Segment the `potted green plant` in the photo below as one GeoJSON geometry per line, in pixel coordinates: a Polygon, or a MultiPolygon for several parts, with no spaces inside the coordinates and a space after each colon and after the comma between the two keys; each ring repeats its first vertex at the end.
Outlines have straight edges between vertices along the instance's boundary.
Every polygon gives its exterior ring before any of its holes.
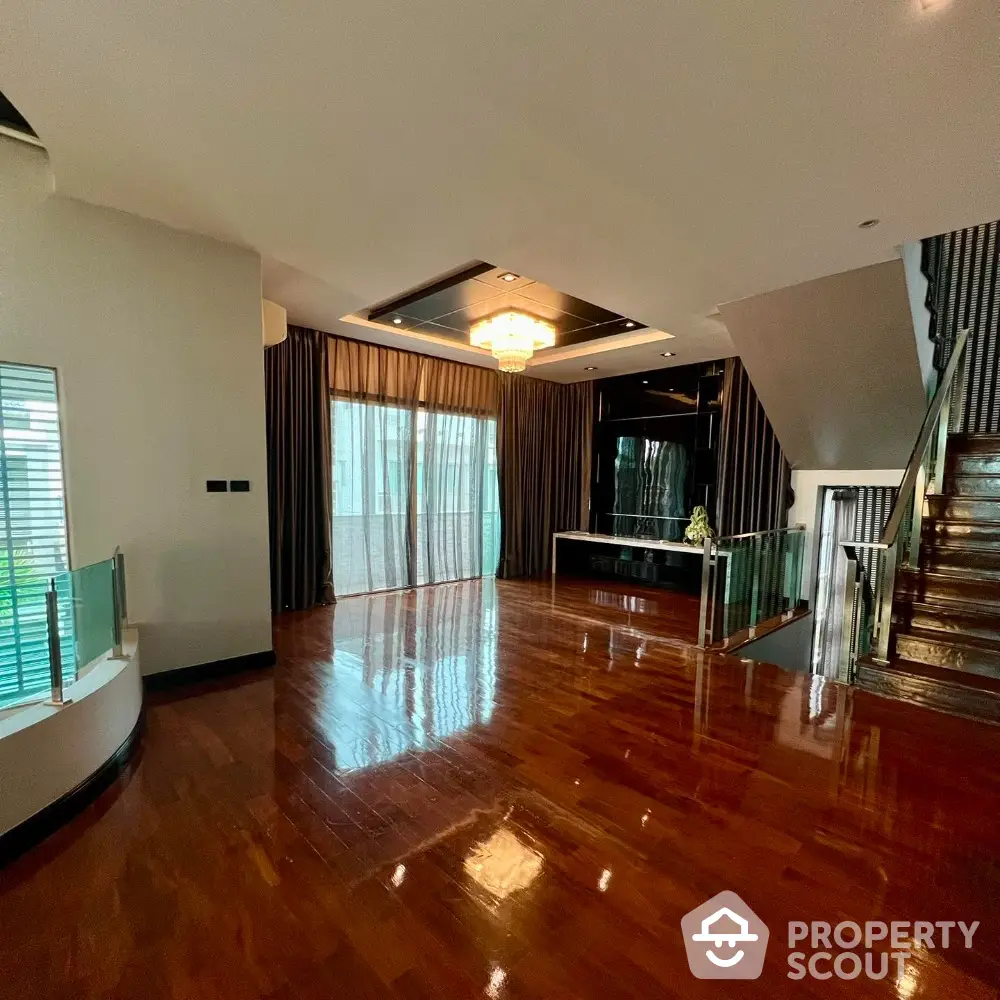
{"type": "Polygon", "coordinates": [[[706,538],[714,537],[715,533],[709,523],[707,509],[703,506],[696,506],[693,510],[690,522],[684,533],[685,542],[694,545],[702,545],[706,538]]]}

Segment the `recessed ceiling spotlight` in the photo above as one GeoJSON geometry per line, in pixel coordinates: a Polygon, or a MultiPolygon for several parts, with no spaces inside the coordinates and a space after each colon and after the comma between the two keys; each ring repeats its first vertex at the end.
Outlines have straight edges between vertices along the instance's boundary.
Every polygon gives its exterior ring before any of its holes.
{"type": "Polygon", "coordinates": [[[503,281],[508,282],[512,282],[518,279],[518,275],[510,272],[506,272],[500,276],[503,281]]]}
{"type": "Polygon", "coordinates": [[[583,369],[586,371],[595,371],[597,370],[596,366],[588,366],[583,369]]]}
{"type": "Polygon", "coordinates": [[[633,328],[635,325],[634,321],[628,320],[625,324],[626,328],[633,328]]]}
{"type": "Polygon", "coordinates": [[[880,224],[880,219],[876,218],[872,218],[863,221],[858,224],[858,228],[863,229],[868,229],[873,228],[880,224]]]}
{"type": "Polygon", "coordinates": [[[392,322],[396,325],[401,325],[403,321],[401,317],[395,317],[392,322]]]}
{"type": "Polygon", "coordinates": [[[650,381],[646,380],[642,380],[642,384],[644,385],[648,385],[650,381]]]}
{"type": "Polygon", "coordinates": [[[666,358],[674,357],[675,356],[675,352],[671,352],[667,351],[669,352],[664,352],[659,356],[666,358]]]}

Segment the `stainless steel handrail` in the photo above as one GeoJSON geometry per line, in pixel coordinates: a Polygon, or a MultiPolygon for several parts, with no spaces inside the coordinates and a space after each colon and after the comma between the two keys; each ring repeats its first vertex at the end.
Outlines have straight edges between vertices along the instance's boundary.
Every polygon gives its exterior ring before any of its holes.
{"type": "MultiPolygon", "coordinates": [[[[887,663],[891,628],[897,563],[914,568],[918,562],[924,502],[930,486],[939,491],[943,486],[950,415],[956,377],[961,368],[971,335],[968,327],[957,335],[951,355],[929,403],[908,461],[889,517],[877,544],[853,540],[841,544],[848,563],[848,577],[845,584],[844,603],[846,609],[849,603],[857,617],[857,583],[867,578],[857,556],[857,549],[883,550],[879,572],[872,574],[875,585],[872,656],[877,662],[887,663]],[[913,505],[909,544],[901,559],[898,549],[899,534],[907,511],[913,505]],[[928,478],[928,468],[933,465],[932,477],[928,478]]],[[[849,667],[853,668],[861,642],[858,636],[852,644],[842,635],[841,656],[850,655],[849,667]]],[[[853,630],[853,621],[861,622],[859,617],[852,618],[850,624],[845,614],[842,626],[843,631],[853,630]]]]}
{"type": "MultiPolygon", "coordinates": [[[[909,500],[910,493],[914,490],[932,434],[939,424],[941,414],[946,402],[950,402],[952,384],[961,363],[971,332],[967,327],[958,334],[951,356],[927,410],[904,473],[894,505],[880,539],[882,543],[889,545],[895,543],[909,500]]],[[[945,424],[945,436],[948,429],[945,424]]]]}
{"type": "Polygon", "coordinates": [[[760,537],[773,534],[787,533],[805,530],[805,525],[798,524],[774,529],[768,529],[760,531],[727,536],[714,537],[712,541],[716,543],[723,541],[731,541],[754,537],[760,537]]]}

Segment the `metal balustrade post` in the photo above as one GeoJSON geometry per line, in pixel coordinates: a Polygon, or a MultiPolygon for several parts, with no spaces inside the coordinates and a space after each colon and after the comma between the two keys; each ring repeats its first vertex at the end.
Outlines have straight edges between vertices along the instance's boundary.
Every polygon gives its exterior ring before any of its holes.
{"type": "Polygon", "coordinates": [[[888,663],[888,655],[894,592],[895,570],[897,558],[897,545],[893,544],[884,551],[882,572],[878,577],[878,588],[876,608],[876,626],[875,649],[871,657],[877,662],[884,665],[888,663]]]}
{"type": "Polygon", "coordinates": [[[708,606],[711,577],[712,547],[713,543],[711,537],[706,537],[703,546],[703,554],[701,588],[701,596],[698,633],[698,646],[704,648],[710,641],[710,630],[708,606]]]}
{"type": "Polygon", "coordinates": [[[922,529],[923,506],[927,490],[927,478],[925,469],[921,468],[917,477],[915,488],[909,533],[909,543],[906,550],[903,554],[903,565],[912,569],[918,568],[922,529]]]}
{"type": "Polygon", "coordinates": [[[117,660],[128,658],[124,656],[122,644],[125,616],[122,597],[123,587],[123,561],[120,551],[116,549],[112,564],[112,615],[113,619],[112,626],[113,647],[109,658],[117,660]]]}
{"type": "Polygon", "coordinates": [[[116,547],[114,557],[116,592],[118,596],[118,610],[123,629],[128,626],[127,592],[126,588],[124,555],[119,547],[116,547]]]}
{"type": "Polygon", "coordinates": [[[855,628],[856,616],[855,612],[859,589],[858,572],[859,560],[853,547],[844,546],[842,550],[847,560],[847,565],[842,602],[841,637],[838,667],[838,679],[848,682],[856,659],[855,628]]]}
{"type": "Polygon", "coordinates": [[[944,485],[948,437],[950,422],[950,415],[954,389],[953,383],[949,383],[939,416],[936,437],[934,443],[933,488],[935,493],[943,492],[944,485]]]}
{"type": "Polygon", "coordinates": [[[55,582],[53,578],[50,582],[50,589],[45,593],[47,632],[50,666],[50,674],[51,696],[47,704],[55,706],[63,706],[72,702],[64,698],[64,691],[60,637],[58,615],[58,596],[55,589],[55,582]]]}

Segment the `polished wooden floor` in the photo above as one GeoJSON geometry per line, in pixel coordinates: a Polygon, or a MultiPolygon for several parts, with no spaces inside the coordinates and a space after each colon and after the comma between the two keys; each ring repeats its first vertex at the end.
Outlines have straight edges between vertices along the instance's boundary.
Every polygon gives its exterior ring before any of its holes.
{"type": "Polygon", "coordinates": [[[150,699],[143,749],[131,772],[68,826],[0,873],[0,997],[19,998],[418,998],[814,997],[995,998],[1000,980],[1000,730],[893,703],[807,675],[693,650],[695,602],[681,596],[580,583],[528,584],[486,580],[342,601],[336,608],[284,616],[275,624],[278,668],[150,699]],[[793,982],[787,978],[785,931],[788,920],[981,920],[973,949],[917,950],[900,978],[793,982]],[[721,984],[691,977],[679,928],[682,915],[724,888],[737,891],[772,929],[762,978],[721,984]]]}

